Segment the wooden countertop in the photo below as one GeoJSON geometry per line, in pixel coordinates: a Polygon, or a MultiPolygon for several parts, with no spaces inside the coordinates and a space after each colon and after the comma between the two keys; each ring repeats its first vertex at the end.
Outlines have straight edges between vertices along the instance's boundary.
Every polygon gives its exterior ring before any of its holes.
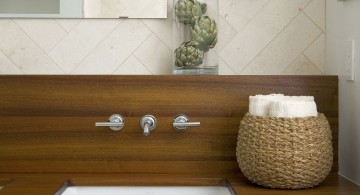
{"type": "MultiPolygon", "coordinates": [[[[63,185],[66,180],[71,180],[72,183],[77,186],[114,186],[118,185],[133,186],[155,185],[159,186],[184,185],[220,185],[223,178],[210,178],[213,176],[207,175],[200,177],[192,175],[154,175],[148,174],[144,175],[134,174],[130,175],[120,174],[2,174],[0,177],[0,184],[5,185],[5,186],[0,192],[1,195],[21,195],[25,194],[48,195],[52,195],[63,185]]],[[[227,179],[230,183],[237,195],[246,194],[306,194],[310,195],[315,194],[343,194],[345,195],[360,194],[360,187],[354,184],[342,177],[337,175],[330,175],[322,184],[314,188],[302,190],[281,190],[264,188],[251,183],[242,177],[237,178],[232,176],[227,179]]]]}

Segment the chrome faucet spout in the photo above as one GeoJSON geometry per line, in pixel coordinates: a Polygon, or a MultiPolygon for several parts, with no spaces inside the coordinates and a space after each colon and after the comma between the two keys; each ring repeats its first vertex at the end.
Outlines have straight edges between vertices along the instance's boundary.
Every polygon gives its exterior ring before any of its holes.
{"type": "Polygon", "coordinates": [[[140,126],[142,127],[144,135],[147,136],[149,136],[151,131],[154,130],[157,124],[156,118],[154,116],[150,115],[145,115],[145,117],[144,115],[140,121],[140,126]]]}
{"type": "Polygon", "coordinates": [[[145,136],[149,136],[150,134],[150,122],[146,122],[144,126],[144,134],[145,136]]]}

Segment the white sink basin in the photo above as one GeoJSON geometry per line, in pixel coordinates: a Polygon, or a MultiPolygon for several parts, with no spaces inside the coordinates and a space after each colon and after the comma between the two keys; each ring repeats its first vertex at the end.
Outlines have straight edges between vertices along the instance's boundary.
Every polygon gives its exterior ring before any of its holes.
{"type": "Polygon", "coordinates": [[[133,187],[135,186],[107,187],[85,187],[78,186],[74,187],[67,187],[61,195],[234,195],[227,187],[217,186],[168,186],[164,187],[160,186],[153,187],[143,186],[139,186],[133,187]]]}

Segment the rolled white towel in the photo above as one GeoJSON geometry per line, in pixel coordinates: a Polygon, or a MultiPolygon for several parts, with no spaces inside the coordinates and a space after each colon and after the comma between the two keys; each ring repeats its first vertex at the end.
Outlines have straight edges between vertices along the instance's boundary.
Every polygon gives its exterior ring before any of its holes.
{"type": "Polygon", "coordinates": [[[283,100],[287,101],[291,100],[289,101],[314,101],[314,96],[285,96],[284,95],[283,100]]]}
{"type": "Polygon", "coordinates": [[[295,100],[276,101],[271,103],[269,107],[269,116],[272,117],[281,117],[288,118],[303,117],[316,116],[318,115],[317,108],[315,101],[308,100],[304,100],[300,101],[295,99],[295,100]]]}
{"type": "Polygon", "coordinates": [[[284,96],[283,94],[271,94],[269,95],[263,95],[249,96],[249,113],[254,116],[268,116],[269,112],[269,109],[270,105],[272,102],[281,100],[284,96]]]}

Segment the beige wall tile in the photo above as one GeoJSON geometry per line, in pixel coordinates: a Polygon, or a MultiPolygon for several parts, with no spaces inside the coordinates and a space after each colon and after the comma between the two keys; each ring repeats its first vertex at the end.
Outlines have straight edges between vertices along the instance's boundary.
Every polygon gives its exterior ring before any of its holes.
{"type": "Polygon", "coordinates": [[[7,29],[7,28],[13,21],[10,19],[0,19],[0,32],[6,29],[7,29]]]}
{"type": "Polygon", "coordinates": [[[281,73],[284,75],[321,75],[324,73],[317,69],[316,67],[307,57],[302,54],[301,55],[281,73]]]}
{"type": "Polygon", "coordinates": [[[93,49],[115,29],[120,22],[119,20],[105,19],[99,19],[95,20],[82,20],[62,41],[48,54],[66,73],[70,73],[74,68],[85,59],[93,49]]]}
{"type": "Polygon", "coordinates": [[[323,32],[325,32],[325,19],[326,15],[325,6],[326,3],[325,0],[312,0],[312,2],[308,5],[304,11],[305,14],[310,17],[313,22],[318,26],[320,27],[323,32]]]}
{"type": "Polygon", "coordinates": [[[309,46],[310,47],[306,49],[304,53],[307,58],[311,60],[311,61],[320,71],[324,72],[325,66],[325,36],[326,35],[322,34],[309,46]]]}
{"type": "Polygon", "coordinates": [[[259,12],[272,0],[228,0],[221,6],[220,13],[225,19],[230,24],[238,31],[241,31],[259,12]]]}
{"type": "Polygon", "coordinates": [[[320,29],[311,22],[304,14],[300,14],[296,19],[292,21],[290,25],[273,40],[266,49],[261,52],[243,71],[242,74],[279,74],[305,50],[321,33],[320,29]]]}
{"type": "Polygon", "coordinates": [[[74,28],[75,28],[77,24],[82,20],[78,19],[56,19],[57,22],[63,27],[65,31],[69,32],[74,28]]]}
{"type": "Polygon", "coordinates": [[[0,51],[8,57],[17,67],[20,70],[26,74],[60,74],[64,73],[47,55],[44,51],[37,46],[22,29],[13,22],[9,22],[6,26],[0,33],[0,51]]]}
{"type": "Polygon", "coordinates": [[[62,38],[66,35],[66,32],[55,20],[51,19],[45,19],[41,20],[33,19],[17,19],[13,21],[18,25],[19,25],[22,30],[28,35],[29,35],[32,40],[41,48],[46,52],[48,52],[53,48],[54,48],[56,44],[60,42],[62,38]]]}
{"type": "MultiPolygon", "coordinates": [[[[171,74],[173,53],[172,40],[173,29],[172,16],[173,0],[168,0],[168,19],[145,19],[140,22],[131,19],[127,20],[67,19],[31,20],[24,20],[0,19],[0,48],[6,58],[25,73],[36,74],[135,74],[171,74]],[[129,65],[134,62],[134,66],[129,65]]],[[[220,15],[219,20],[219,40],[216,47],[218,55],[220,55],[220,74],[245,74],[242,70],[246,67],[256,67],[263,70],[261,74],[281,74],[285,68],[296,73],[300,73],[292,63],[302,52],[321,72],[324,68],[322,49],[325,41],[320,37],[314,42],[308,43],[305,51],[293,52],[289,42],[297,46],[302,39],[294,40],[290,36],[289,41],[285,40],[277,44],[276,48],[281,55],[275,56],[267,54],[267,58],[259,57],[274,46],[274,41],[291,26],[290,23],[303,12],[309,20],[320,29],[326,21],[323,14],[326,0],[219,0],[220,15]],[[271,71],[266,68],[268,62],[281,62],[281,65],[271,65],[271,71]],[[289,56],[280,50],[289,50],[289,56]],[[255,61],[259,65],[254,65],[255,61]]],[[[0,69],[9,69],[8,61],[0,69]]],[[[300,24],[297,28],[309,28],[300,24]]],[[[208,14],[214,14],[213,10],[209,9],[208,14]]],[[[292,36],[298,36],[297,32],[293,32],[292,36]]],[[[253,74],[260,74],[256,70],[253,74]]]]}
{"type": "Polygon", "coordinates": [[[237,32],[221,15],[219,18],[219,27],[218,42],[216,46],[218,51],[220,51],[231,41],[232,41],[237,34],[237,32]]]}
{"type": "Polygon", "coordinates": [[[6,57],[0,50],[0,74],[8,75],[13,74],[24,74],[6,57]]]}
{"type": "Polygon", "coordinates": [[[308,1],[292,0],[294,1],[272,0],[262,10],[242,31],[238,33],[236,37],[220,52],[220,55],[224,61],[228,64],[238,73],[239,73],[262,51],[300,12],[299,8],[305,6],[308,1]]]}
{"type": "Polygon", "coordinates": [[[143,64],[132,55],[126,60],[126,61],[119,66],[117,70],[113,72],[113,74],[120,75],[146,75],[153,74],[146,68],[145,68],[143,64]]]}
{"type": "Polygon", "coordinates": [[[118,66],[124,62],[132,53],[140,45],[141,45],[150,34],[150,32],[140,20],[134,19],[136,20],[123,20],[116,29],[97,46],[84,61],[71,72],[74,74],[110,74],[116,70],[118,66]]]}
{"type": "Polygon", "coordinates": [[[149,70],[154,74],[172,74],[172,51],[167,47],[166,47],[164,43],[154,35],[151,35],[134,53],[134,54],[139,61],[149,70]]]}
{"type": "Polygon", "coordinates": [[[229,66],[221,59],[219,61],[219,75],[236,75],[235,71],[229,66]]]}
{"type": "Polygon", "coordinates": [[[167,47],[171,49],[172,47],[172,43],[173,35],[172,37],[173,31],[173,19],[172,10],[169,10],[167,19],[142,19],[142,21],[153,33],[167,45],[167,47]]]}

